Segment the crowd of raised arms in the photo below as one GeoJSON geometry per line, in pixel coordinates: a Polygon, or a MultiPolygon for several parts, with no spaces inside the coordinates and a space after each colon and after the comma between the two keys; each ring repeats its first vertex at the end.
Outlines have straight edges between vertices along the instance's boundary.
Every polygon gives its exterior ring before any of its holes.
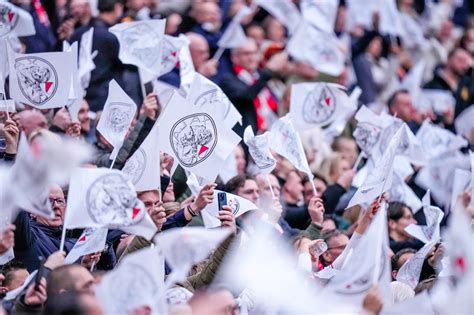
{"type": "Polygon", "coordinates": [[[0,0],[0,314],[125,314],[129,315],[346,314],[474,314],[474,1],[463,0],[0,0]]]}

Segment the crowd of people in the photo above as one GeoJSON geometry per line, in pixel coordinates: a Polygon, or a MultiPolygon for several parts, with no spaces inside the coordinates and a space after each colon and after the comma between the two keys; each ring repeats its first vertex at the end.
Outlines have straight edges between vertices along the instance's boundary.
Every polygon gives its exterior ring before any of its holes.
{"type": "MultiPolygon", "coordinates": [[[[172,36],[185,35],[195,71],[217,84],[242,116],[242,124],[236,124],[233,129],[242,138],[248,125],[258,135],[270,130],[274,121],[290,112],[293,84],[303,82],[328,82],[338,84],[348,95],[359,86],[361,92],[356,107],[366,106],[377,115],[389,115],[404,122],[415,135],[428,123],[452,136],[462,137],[466,145],[452,150],[450,141],[439,144],[445,148],[441,153],[425,152],[427,156],[437,155],[427,162],[446,170],[447,174],[430,177],[428,187],[417,180],[418,175],[433,165],[413,165],[413,171],[401,180],[417,202],[411,203],[406,196],[396,196],[391,189],[370,203],[348,208],[349,202],[364,180],[363,169],[374,162],[353,133],[359,125],[354,112],[339,134],[328,138],[323,127],[300,132],[305,155],[314,178],[310,178],[287,159],[273,151],[277,166],[269,175],[260,173],[248,147],[243,141],[235,147],[230,165],[232,177],[219,176],[214,183],[205,183],[195,195],[189,184],[189,173],[167,152],[161,152],[160,174],[147,174],[160,177],[161,186],[156,189],[136,192],[153,222],[158,233],[194,226],[205,226],[201,212],[216,201],[216,190],[223,191],[245,199],[259,207],[240,216],[227,204],[216,214],[222,229],[229,230],[229,236],[203,261],[195,264],[184,281],[178,283],[166,295],[168,314],[236,314],[279,313],[260,304],[251,290],[237,291],[224,281],[217,281],[220,268],[236,248],[252,239],[259,222],[272,228],[272,237],[292,246],[293,268],[303,273],[307,279],[325,287],[333,276],[325,276],[328,269],[341,270],[351,264],[358,244],[378,213],[386,210],[391,273],[391,304],[402,303],[434,289],[445,275],[447,251],[443,238],[439,238],[422,258],[421,268],[413,286],[396,277],[400,269],[428,243],[408,232],[409,225],[428,226],[433,223],[420,199],[431,189],[432,205],[442,210],[442,220],[433,225],[443,233],[451,227],[451,218],[456,211],[465,213],[472,224],[474,217],[471,180],[455,189],[455,168],[472,173],[470,162],[451,165],[453,156],[463,156],[469,162],[469,150],[474,150],[474,124],[471,119],[457,120],[467,115],[474,118],[474,3],[467,0],[393,0],[405,30],[396,35],[383,31],[382,21],[386,15],[379,11],[370,12],[369,25],[355,23],[352,1],[287,0],[302,13],[309,3],[316,6],[331,2],[334,35],[345,58],[342,72],[336,76],[325,73],[312,65],[292,57],[284,48],[292,36],[287,22],[264,7],[276,5],[279,0],[264,1],[238,0],[53,0],[10,0],[12,4],[32,14],[36,35],[18,38],[17,51],[24,54],[63,51],[63,42],[80,41],[85,32],[93,28],[92,51],[97,51],[88,86],[75,122],[66,106],[45,110],[15,100],[16,111],[0,111],[0,161],[8,171],[20,163],[21,139],[27,142],[33,155],[38,142],[45,138],[60,148],[67,139],[89,144],[95,148],[82,167],[122,169],[150,133],[166,105],[161,90],[145,91],[138,68],[121,61],[119,40],[108,28],[120,23],[166,18],[165,34],[172,36]],[[114,148],[96,128],[108,97],[109,83],[113,78],[139,107],[117,155],[111,160],[114,148]],[[237,47],[225,50],[219,58],[213,58],[219,49],[219,41],[235,15],[245,4],[252,9],[241,21],[247,40],[237,47]],[[422,92],[433,90],[450,96],[451,103],[439,109],[436,105],[421,106],[422,98],[411,89],[417,84],[422,92]],[[407,80],[420,63],[424,63],[417,83],[407,80]],[[442,186],[446,194],[440,194],[434,187],[442,186]]],[[[49,188],[48,202],[55,217],[45,217],[16,205],[16,215],[5,214],[0,240],[0,288],[3,299],[1,311],[7,314],[101,314],[107,313],[95,290],[105,276],[120,267],[126,257],[147,248],[159,247],[153,240],[118,229],[108,229],[105,249],[87,254],[68,264],[65,258],[82,236],[83,229],[62,229],[70,198],[68,185],[56,183],[49,188]]],[[[370,314],[382,314],[387,302],[375,285],[363,291],[361,309],[370,314]]],[[[180,68],[178,64],[172,71],[159,77],[158,81],[169,90],[180,90],[180,68]]],[[[161,313],[146,303],[122,312],[128,314],[161,313]]],[[[0,72],[0,81],[5,89],[2,99],[9,99],[9,79],[0,72]]],[[[474,268],[472,248],[465,263],[467,270],[474,268]]],[[[0,181],[0,189],[22,186],[0,181]]],[[[165,277],[172,273],[173,266],[165,262],[165,277]]],[[[404,313],[417,314],[416,304],[404,313]]],[[[1,55],[0,63],[7,63],[7,56],[1,55]]],[[[466,238],[473,240],[472,226],[466,238]]],[[[267,285],[279,285],[276,278],[267,285]]],[[[2,208],[10,209],[12,205],[2,204],[2,208]]]]}

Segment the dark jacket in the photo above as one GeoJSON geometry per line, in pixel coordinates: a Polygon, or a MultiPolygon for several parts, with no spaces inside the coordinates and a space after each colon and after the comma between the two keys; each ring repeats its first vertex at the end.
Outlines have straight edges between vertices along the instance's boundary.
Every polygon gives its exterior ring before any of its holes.
{"type": "Polygon", "coordinates": [[[272,77],[272,71],[265,69],[259,73],[260,77],[253,85],[249,86],[238,78],[236,74],[232,73],[225,75],[222,79],[220,85],[224,93],[228,96],[230,100],[235,106],[242,116],[242,127],[238,123],[233,130],[242,137],[243,135],[243,131],[249,124],[255,132],[258,130],[256,110],[254,104],[254,100],[264,87],[265,88],[267,83],[272,77]]]}
{"type": "MultiPolygon", "coordinates": [[[[38,256],[46,257],[59,250],[62,231],[62,227],[51,227],[42,225],[31,219],[29,213],[22,211],[19,214],[14,223],[16,227],[15,234],[15,241],[14,252],[16,259],[24,263],[30,273],[38,268],[39,264],[38,256]]],[[[64,250],[68,252],[71,250],[77,240],[72,238],[66,237],[64,250]]]]}
{"type": "Polygon", "coordinates": [[[416,239],[411,239],[404,241],[396,241],[390,238],[389,245],[390,243],[390,247],[394,253],[396,253],[401,250],[405,248],[410,248],[414,249],[418,251],[420,249],[424,246],[424,243],[416,239]]]}

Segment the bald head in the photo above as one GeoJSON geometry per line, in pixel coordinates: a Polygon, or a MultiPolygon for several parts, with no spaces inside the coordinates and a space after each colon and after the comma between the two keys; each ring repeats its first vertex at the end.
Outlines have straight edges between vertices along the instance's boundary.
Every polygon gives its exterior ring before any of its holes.
{"type": "Polygon", "coordinates": [[[202,64],[210,58],[209,45],[205,37],[197,33],[189,32],[186,35],[190,42],[189,47],[194,66],[198,70],[202,64]]]}
{"type": "Polygon", "coordinates": [[[25,133],[27,137],[35,130],[39,128],[47,128],[47,121],[45,117],[42,113],[38,111],[28,110],[24,110],[18,114],[22,127],[22,128],[25,133]]]}

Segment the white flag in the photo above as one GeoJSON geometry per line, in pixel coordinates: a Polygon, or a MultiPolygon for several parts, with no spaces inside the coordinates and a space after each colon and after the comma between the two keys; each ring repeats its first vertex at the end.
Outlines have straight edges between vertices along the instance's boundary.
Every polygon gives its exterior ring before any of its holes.
{"type": "Polygon", "coordinates": [[[384,303],[384,307],[391,304],[390,278],[390,266],[387,224],[386,203],[383,202],[357,246],[354,248],[350,257],[350,263],[345,264],[340,271],[332,278],[319,297],[317,305],[321,305],[326,312],[356,312],[361,310],[363,300],[367,291],[376,284],[378,285],[380,294],[384,303]],[[323,303],[329,299],[332,303],[323,303]]]}
{"type": "Polygon", "coordinates": [[[272,227],[261,225],[256,228],[244,246],[237,248],[232,247],[222,264],[218,277],[231,291],[240,292],[244,288],[252,293],[258,309],[268,310],[268,314],[314,314],[320,308],[314,301],[319,289],[314,280],[299,272],[294,259],[294,253],[286,241],[276,235],[272,227]]]}
{"type": "Polygon", "coordinates": [[[189,48],[190,41],[185,35],[181,34],[178,36],[183,39],[184,44],[179,53],[180,76],[181,82],[181,87],[187,90],[193,81],[195,72],[196,72],[194,66],[189,48]]]}
{"type": "Polygon", "coordinates": [[[286,115],[273,124],[271,131],[271,147],[273,150],[287,159],[299,170],[307,174],[310,179],[312,179],[313,175],[309,167],[300,137],[293,125],[289,115],[286,115]]]}
{"type": "Polygon", "coordinates": [[[222,112],[216,110],[216,108],[196,106],[196,103],[192,103],[189,98],[183,99],[179,94],[174,93],[166,107],[158,119],[158,132],[160,149],[165,152],[173,156],[175,160],[185,169],[190,171],[213,182],[223,165],[229,155],[240,141],[240,137],[231,130],[232,126],[224,124],[222,112]]]}
{"type": "Polygon", "coordinates": [[[276,166],[276,161],[272,155],[270,151],[271,145],[271,134],[268,132],[263,133],[265,134],[255,136],[251,126],[247,126],[244,132],[244,136],[243,140],[248,147],[250,155],[261,173],[267,174],[271,173],[276,166]]]}
{"type": "Polygon", "coordinates": [[[290,35],[295,32],[298,25],[301,19],[301,15],[298,10],[294,3],[290,0],[255,0],[256,5],[260,6],[266,10],[288,29],[290,35]]]}
{"type": "Polygon", "coordinates": [[[474,276],[474,250],[473,246],[474,236],[471,226],[471,218],[467,214],[463,206],[454,209],[449,221],[447,231],[442,235],[446,243],[446,250],[449,260],[452,274],[449,281],[437,281],[435,287],[431,290],[432,300],[440,314],[470,314],[474,308],[474,302],[472,298],[472,294],[474,287],[472,280],[474,276]]]}
{"type": "Polygon", "coordinates": [[[155,237],[155,242],[161,249],[166,261],[173,271],[169,276],[171,280],[167,280],[168,284],[168,288],[175,282],[180,282],[185,280],[188,273],[193,265],[207,258],[218,246],[221,243],[230,235],[230,229],[207,229],[203,227],[186,227],[182,228],[166,230],[155,237]]]}
{"type": "Polygon", "coordinates": [[[87,161],[92,153],[90,147],[74,140],[68,141],[57,142],[56,139],[42,138],[36,140],[32,142],[30,147],[23,133],[20,138],[16,161],[11,170],[9,177],[9,182],[12,188],[14,204],[18,207],[34,214],[49,218],[55,217],[48,199],[50,189],[52,184],[64,185],[68,182],[73,168],[87,161]]]}
{"type": "Polygon", "coordinates": [[[67,44],[69,43],[65,41],[63,43],[63,51],[70,52],[73,56],[73,70],[71,84],[68,99],[67,107],[73,122],[79,122],[78,117],[78,113],[80,109],[81,104],[83,100],[84,92],[82,88],[79,74],[78,70],[78,44],[79,43],[75,42],[71,45],[67,44]]]}
{"type": "Polygon", "coordinates": [[[400,156],[397,156],[394,161],[394,166],[392,182],[391,188],[389,190],[389,202],[403,202],[415,213],[422,208],[422,202],[409,186],[407,185],[405,181],[407,177],[413,175],[414,171],[406,159],[400,159],[400,156]],[[404,161],[408,164],[407,166],[411,169],[410,173],[406,174],[401,174],[397,169],[400,161],[404,161]]]}
{"type": "Polygon", "coordinates": [[[97,51],[92,52],[93,36],[94,28],[90,28],[89,30],[84,33],[81,37],[79,52],[79,58],[78,62],[79,70],[79,75],[81,82],[81,86],[83,90],[83,94],[82,97],[85,96],[85,91],[89,86],[91,76],[91,72],[95,69],[95,64],[93,60],[97,54],[97,51]]]}
{"type": "Polygon", "coordinates": [[[455,127],[457,134],[464,136],[465,138],[469,138],[474,131],[474,127],[472,123],[474,120],[474,106],[472,105],[466,109],[461,112],[454,121],[455,127]]]}
{"type": "Polygon", "coordinates": [[[153,20],[133,22],[128,22],[117,24],[109,29],[110,32],[117,36],[120,44],[119,59],[126,64],[132,64],[140,68],[143,68],[158,76],[162,70],[162,56],[161,52],[163,44],[164,31],[165,27],[165,19],[161,20],[153,20]]]}
{"type": "Polygon", "coordinates": [[[455,169],[454,172],[453,186],[452,189],[450,207],[451,211],[455,207],[457,200],[458,196],[468,187],[469,187],[471,179],[471,172],[461,169],[455,169]]]}
{"type": "Polygon", "coordinates": [[[231,129],[236,123],[242,124],[242,116],[225,94],[217,85],[199,73],[194,74],[194,80],[186,97],[186,100],[195,106],[199,111],[210,111],[214,112],[220,116],[224,123],[224,125],[228,125],[231,129]]]}
{"type": "Polygon", "coordinates": [[[337,84],[329,83],[300,83],[292,85],[292,89],[290,107],[290,117],[296,129],[301,131],[316,127],[316,126],[323,127],[330,125],[338,118],[347,116],[349,112],[354,113],[357,109],[356,105],[348,96],[344,87],[337,84]]]}
{"type": "Polygon", "coordinates": [[[441,127],[435,125],[428,120],[425,120],[416,135],[416,137],[422,145],[423,149],[428,160],[439,157],[447,153],[450,153],[459,150],[459,149],[468,145],[468,142],[464,138],[449,131],[441,127]]]}
{"type": "MultiPolygon", "coordinates": [[[[474,191],[474,153],[473,151],[469,151],[470,158],[471,172],[471,178],[470,182],[471,192],[474,191]]],[[[470,204],[471,207],[474,207],[474,197],[471,197],[470,204]]]]}
{"type": "Polygon", "coordinates": [[[249,211],[258,209],[258,207],[250,201],[246,199],[233,194],[228,193],[218,190],[214,190],[214,198],[213,202],[205,207],[204,210],[208,216],[203,216],[203,218],[206,228],[214,228],[222,225],[218,217],[218,213],[220,210],[218,204],[217,193],[225,193],[227,200],[227,205],[231,207],[233,213],[235,218],[236,218],[249,211]]]}
{"type": "Polygon", "coordinates": [[[300,4],[304,19],[318,28],[325,32],[329,33],[333,33],[335,25],[339,2],[338,0],[302,0],[300,4]]]}
{"type": "Polygon", "coordinates": [[[105,248],[106,241],[108,229],[106,228],[86,228],[81,235],[73,247],[64,260],[66,264],[71,264],[77,261],[81,257],[90,254],[98,252],[102,252],[105,248]]]}
{"type": "Polygon", "coordinates": [[[426,63],[422,58],[415,66],[411,68],[407,75],[405,76],[400,84],[400,88],[408,90],[415,104],[417,103],[420,98],[421,94],[421,89],[423,81],[423,76],[426,64],[426,63]]]}
{"type": "Polygon", "coordinates": [[[117,314],[130,313],[135,309],[141,306],[150,306],[152,314],[158,314],[159,303],[156,298],[164,294],[164,277],[165,273],[164,260],[163,256],[156,247],[149,247],[132,253],[126,256],[116,269],[106,274],[96,288],[95,293],[98,299],[101,303],[105,314],[117,314]]]}
{"type": "Polygon", "coordinates": [[[364,182],[358,189],[350,201],[348,207],[349,208],[355,205],[371,202],[390,188],[391,186],[393,174],[392,169],[395,156],[400,152],[400,148],[406,140],[406,124],[402,125],[391,139],[386,151],[380,160],[376,162],[375,167],[372,173],[368,175],[364,182]]]}
{"type": "Polygon", "coordinates": [[[232,49],[240,47],[247,42],[247,38],[245,33],[240,23],[231,23],[226,29],[219,41],[217,43],[219,47],[232,49]]]}
{"type": "Polygon", "coordinates": [[[102,168],[95,169],[83,168],[78,168],[71,177],[64,227],[68,229],[92,227],[91,228],[107,227],[112,228],[119,228],[125,231],[133,231],[133,233],[151,239],[156,232],[156,227],[147,212],[142,202],[137,198],[135,190],[131,182],[127,180],[121,171],[102,168]]]}
{"type": "Polygon", "coordinates": [[[20,54],[9,51],[8,56],[9,62],[10,84],[10,95],[15,101],[30,105],[40,109],[58,108],[67,105],[75,62],[73,54],[69,52],[54,52],[31,54],[20,54]]]}
{"type": "Polygon", "coordinates": [[[339,44],[338,40],[333,33],[327,33],[318,29],[304,20],[301,20],[297,29],[288,43],[286,50],[295,60],[309,64],[317,70],[323,73],[333,76],[339,76],[344,69],[345,55],[339,48],[339,44]]]}
{"type": "Polygon", "coordinates": [[[420,93],[420,97],[414,103],[416,107],[422,110],[432,109],[434,113],[441,115],[445,113],[450,109],[454,108],[456,101],[451,92],[450,91],[433,89],[423,89],[420,93]]]}
{"type": "Polygon", "coordinates": [[[401,32],[402,28],[400,16],[395,0],[362,1],[356,0],[348,0],[346,3],[348,9],[349,23],[349,30],[356,25],[360,24],[368,29],[372,29],[372,18],[374,13],[377,12],[380,14],[380,32],[384,34],[399,35],[401,32]]]}
{"type": "Polygon", "coordinates": [[[157,76],[163,75],[171,71],[176,67],[180,67],[180,52],[183,46],[186,45],[186,41],[183,38],[183,36],[179,37],[170,36],[168,35],[164,35],[162,43],[161,52],[161,69],[157,76]]]}
{"type": "Polygon", "coordinates": [[[397,274],[396,280],[400,282],[404,283],[408,285],[414,290],[417,284],[418,284],[424,261],[426,257],[434,246],[436,245],[437,241],[430,241],[423,246],[420,250],[406,261],[399,270],[397,274]]]}
{"type": "Polygon", "coordinates": [[[136,113],[137,107],[133,100],[125,93],[115,80],[111,80],[109,84],[108,96],[105,104],[103,110],[101,117],[97,126],[97,131],[114,147],[111,159],[116,156],[125,139],[125,137],[134,118],[136,113]]]}
{"type": "Polygon", "coordinates": [[[35,35],[36,32],[33,20],[31,14],[17,6],[14,5],[7,2],[0,2],[0,37],[6,37],[10,34],[19,37],[23,37],[28,36],[35,35]]]}
{"type": "Polygon", "coordinates": [[[160,172],[160,151],[157,146],[158,140],[158,125],[156,122],[148,135],[140,146],[126,162],[122,170],[129,177],[130,181],[134,184],[136,191],[146,191],[160,188],[161,183],[160,172]]]}
{"type": "Polygon", "coordinates": [[[422,200],[423,206],[423,210],[426,220],[426,226],[421,226],[413,224],[408,225],[405,229],[408,233],[415,237],[424,243],[427,243],[433,241],[437,242],[440,238],[440,224],[444,216],[444,212],[439,208],[431,205],[430,200],[430,190],[428,190],[422,200]]]}

